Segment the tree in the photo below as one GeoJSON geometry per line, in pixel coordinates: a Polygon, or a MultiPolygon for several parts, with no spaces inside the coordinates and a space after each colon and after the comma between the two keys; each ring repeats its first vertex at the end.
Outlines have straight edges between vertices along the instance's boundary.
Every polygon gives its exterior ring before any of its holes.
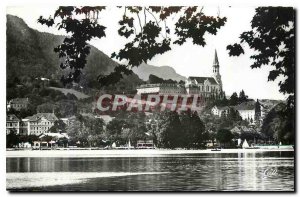
{"type": "Polygon", "coordinates": [[[258,102],[258,98],[257,101],[255,103],[255,122],[259,125],[261,122],[261,105],[259,101],[258,102]]]}
{"type": "Polygon", "coordinates": [[[222,142],[225,148],[226,144],[226,143],[230,143],[234,136],[233,135],[230,130],[226,129],[222,129],[218,130],[216,137],[216,138],[221,144],[222,142]]]}
{"type": "Polygon", "coordinates": [[[146,116],[144,112],[129,112],[128,116],[127,114],[126,123],[127,121],[128,129],[126,130],[124,130],[124,134],[126,141],[131,140],[132,145],[133,144],[136,144],[138,140],[145,140],[149,138],[146,134],[147,132],[146,123],[145,125],[146,120],[146,116]]]}
{"type": "Polygon", "coordinates": [[[6,135],[6,146],[7,148],[11,148],[18,144],[19,142],[19,137],[18,137],[16,129],[11,129],[13,130],[10,130],[9,134],[6,135]]]}
{"type": "Polygon", "coordinates": [[[78,141],[80,143],[77,145],[84,146],[88,143],[87,136],[88,138],[88,131],[86,127],[85,127],[83,122],[77,117],[74,121],[73,119],[70,124],[66,127],[66,131],[70,139],[71,144],[77,144],[78,141]]]}
{"type": "Polygon", "coordinates": [[[182,147],[189,148],[201,148],[205,147],[205,142],[208,138],[209,137],[205,135],[205,127],[203,123],[200,119],[197,113],[197,112],[192,113],[189,111],[186,112],[181,114],[180,113],[181,128],[182,130],[180,138],[182,139],[182,147]]]}
{"type": "MultiPolygon", "coordinates": [[[[270,66],[274,69],[269,72],[268,81],[273,81],[281,76],[281,80],[279,82],[279,91],[288,95],[287,104],[282,110],[281,117],[285,123],[283,127],[287,130],[295,132],[295,76],[295,9],[291,7],[260,7],[255,10],[256,13],[251,22],[252,30],[243,32],[240,36],[240,42],[226,47],[229,51],[229,55],[234,56],[238,56],[245,52],[241,45],[247,45],[254,50],[254,54],[250,58],[254,60],[250,68],[259,68],[262,66],[270,66]]],[[[289,139],[294,135],[289,133],[290,136],[289,139]]]]}
{"type": "Polygon", "coordinates": [[[242,90],[239,94],[238,102],[241,103],[248,101],[248,96],[246,96],[244,90],[242,90]]]}
{"type": "Polygon", "coordinates": [[[236,92],[234,92],[231,96],[229,100],[229,105],[233,106],[237,105],[239,100],[238,96],[236,92]]]}
{"type": "Polygon", "coordinates": [[[178,113],[175,111],[166,111],[162,112],[158,112],[156,115],[157,127],[158,128],[154,130],[154,137],[156,138],[153,140],[157,142],[157,146],[161,148],[169,148],[173,149],[178,147],[182,147],[183,141],[183,130],[182,130],[180,121],[178,113]]]}
{"type": "MultiPolygon", "coordinates": [[[[256,54],[249,57],[255,61],[251,66],[251,68],[259,68],[264,65],[270,65],[274,67],[274,70],[270,71],[268,80],[274,81],[278,76],[282,75],[286,77],[285,81],[279,81],[280,92],[290,94],[294,94],[295,68],[295,10],[291,7],[260,7],[256,9],[256,13],[251,22],[252,26],[252,30],[243,32],[240,37],[240,44],[248,44],[250,48],[255,50],[256,54]]],[[[227,47],[230,55],[239,55],[244,52],[239,43],[234,46],[230,45],[227,47]]]]}
{"type": "Polygon", "coordinates": [[[163,79],[151,74],[150,73],[149,78],[148,80],[150,84],[155,84],[162,83],[165,81],[163,79]]]}
{"type": "Polygon", "coordinates": [[[106,133],[107,141],[108,139],[111,143],[116,142],[120,144],[124,144],[127,142],[123,139],[122,134],[122,130],[126,128],[127,126],[125,121],[123,120],[118,119],[114,119],[108,123],[106,129],[106,133]]]}
{"type": "Polygon", "coordinates": [[[61,133],[65,132],[66,128],[67,125],[60,119],[55,121],[53,126],[50,128],[50,132],[53,133],[61,133]]]}
{"type": "Polygon", "coordinates": [[[270,111],[266,116],[263,121],[261,129],[261,133],[265,134],[268,139],[274,140],[278,143],[281,142],[285,144],[294,144],[294,130],[290,129],[291,125],[290,125],[293,120],[287,120],[283,114],[283,109],[285,109],[287,104],[283,103],[280,103],[277,105],[272,109],[270,111]]]}
{"type": "Polygon", "coordinates": [[[152,74],[149,75],[149,80],[148,80],[150,84],[156,84],[160,83],[158,84],[162,83],[175,84],[178,82],[176,81],[171,79],[165,80],[162,78],[156,76],[152,74]]]}
{"type": "MultiPolygon", "coordinates": [[[[117,7],[125,12],[119,22],[120,27],[118,31],[119,35],[127,39],[128,43],[124,45],[124,47],[110,56],[121,61],[126,60],[129,65],[120,65],[115,68],[114,72],[106,76],[99,76],[100,83],[104,85],[113,84],[117,83],[124,75],[132,74],[132,70],[128,69],[134,66],[138,66],[142,63],[152,59],[156,54],[162,54],[171,49],[172,44],[176,44],[181,45],[190,39],[196,44],[202,46],[206,44],[204,37],[207,34],[216,35],[217,31],[226,23],[226,17],[215,16],[206,16],[203,11],[203,7],[178,7],[174,6],[168,7],[148,7],[129,6],[125,7],[117,7]],[[175,21],[174,32],[167,26],[167,21],[171,18],[175,21]],[[170,36],[170,32],[174,34],[174,38],[170,36]],[[181,14],[177,18],[175,14],[181,14]]],[[[100,24],[101,21],[99,16],[106,8],[102,6],[91,7],[87,6],[80,7],[70,6],[66,7],[60,6],[55,12],[53,17],[47,19],[40,17],[37,22],[48,26],[52,26],[57,22],[58,29],[64,29],[70,36],[65,38],[62,44],[53,49],[63,61],[59,66],[63,69],[69,69],[70,73],[66,76],[62,76],[62,81],[66,84],[74,81],[79,82],[82,69],[86,66],[86,59],[90,52],[90,48],[87,42],[94,38],[101,38],[105,36],[106,27],[100,24]]]]}

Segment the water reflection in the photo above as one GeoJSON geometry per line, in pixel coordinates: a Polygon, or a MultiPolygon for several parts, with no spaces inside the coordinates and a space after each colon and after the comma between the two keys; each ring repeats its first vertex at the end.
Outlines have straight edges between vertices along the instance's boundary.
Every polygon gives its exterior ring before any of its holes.
{"type": "MultiPolygon", "coordinates": [[[[238,190],[245,191],[290,191],[294,190],[294,152],[262,152],[258,153],[251,153],[221,154],[217,153],[193,155],[170,155],[162,157],[151,157],[143,158],[139,157],[113,158],[6,158],[7,173],[11,173],[16,172],[20,173],[37,174],[32,172],[51,172],[59,174],[65,172],[78,172],[76,176],[81,177],[80,172],[87,172],[86,174],[93,172],[98,173],[135,173],[156,172],[153,174],[134,174],[134,176],[107,177],[95,176],[91,178],[83,179],[83,182],[65,185],[56,185],[46,184],[42,187],[33,188],[28,186],[21,189],[28,190],[34,189],[39,190],[61,191],[68,190],[90,190],[94,191],[103,190],[110,190],[152,191],[163,190],[172,191],[202,191],[206,190],[225,191],[227,190],[232,191],[238,190]],[[275,173],[265,176],[265,172],[269,169],[275,173]]],[[[34,176],[30,181],[34,181],[34,176]]]]}

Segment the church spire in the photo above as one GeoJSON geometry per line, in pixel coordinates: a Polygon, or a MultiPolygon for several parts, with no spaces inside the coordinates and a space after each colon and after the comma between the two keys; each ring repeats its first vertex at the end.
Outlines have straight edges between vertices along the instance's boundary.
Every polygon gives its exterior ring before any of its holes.
{"type": "Polygon", "coordinates": [[[216,48],[215,50],[215,54],[213,62],[213,74],[216,76],[220,75],[219,74],[219,63],[216,48]]]}
{"type": "Polygon", "coordinates": [[[215,53],[213,63],[213,76],[217,82],[219,86],[219,90],[222,94],[223,89],[222,91],[222,85],[221,76],[219,70],[220,68],[218,58],[216,49],[215,48],[215,53]]]}
{"type": "Polygon", "coordinates": [[[216,48],[215,51],[215,55],[213,63],[213,66],[219,66],[219,64],[216,48]]]}

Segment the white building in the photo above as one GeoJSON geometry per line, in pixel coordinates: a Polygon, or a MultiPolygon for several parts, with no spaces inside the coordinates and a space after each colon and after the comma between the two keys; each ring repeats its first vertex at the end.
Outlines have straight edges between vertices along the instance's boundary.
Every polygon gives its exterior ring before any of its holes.
{"type": "Polygon", "coordinates": [[[55,121],[59,119],[53,114],[55,113],[38,113],[32,116],[28,117],[27,117],[24,119],[22,119],[20,130],[20,134],[26,135],[40,135],[44,133],[48,133],[50,129],[54,124],[55,121]]]}
{"type": "Polygon", "coordinates": [[[239,113],[243,120],[247,120],[248,122],[253,123],[255,122],[255,102],[249,101],[251,102],[245,102],[238,105],[234,107],[239,113]]]}

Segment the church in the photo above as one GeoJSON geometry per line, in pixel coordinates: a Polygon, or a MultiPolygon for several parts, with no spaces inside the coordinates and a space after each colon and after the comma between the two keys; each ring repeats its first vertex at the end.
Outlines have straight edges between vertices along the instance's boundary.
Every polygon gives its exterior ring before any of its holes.
{"type": "Polygon", "coordinates": [[[209,97],[212,95],[222,95],[223,92],[222,83],[220,72],[220,67],[217,54],[217,52],[215,49],[215,54],[213,62],[212,70],[213,70],[212,76],[208,77],[198,77],[192,76],[188,77],[188,78],[185,83],[186,94],[191,95],[200,95],[204,97],[209,97]]]}
{"type": "Polygon", "coordinates": [[[215,53],[212,68],[212,76],[203,76],[199,77],[195,76],[190,76],[185,82],[185,84],[146,84],[142,85],[137,88],[137,94],[144,94],[175,95],[197,95],[206,98],[213,97],[211,96],[217,97],[221,97],[224,95],[222,86],[222,82],[221,78],[219,61],[218,60],[217,52],[215,49],[215,53]]]}

